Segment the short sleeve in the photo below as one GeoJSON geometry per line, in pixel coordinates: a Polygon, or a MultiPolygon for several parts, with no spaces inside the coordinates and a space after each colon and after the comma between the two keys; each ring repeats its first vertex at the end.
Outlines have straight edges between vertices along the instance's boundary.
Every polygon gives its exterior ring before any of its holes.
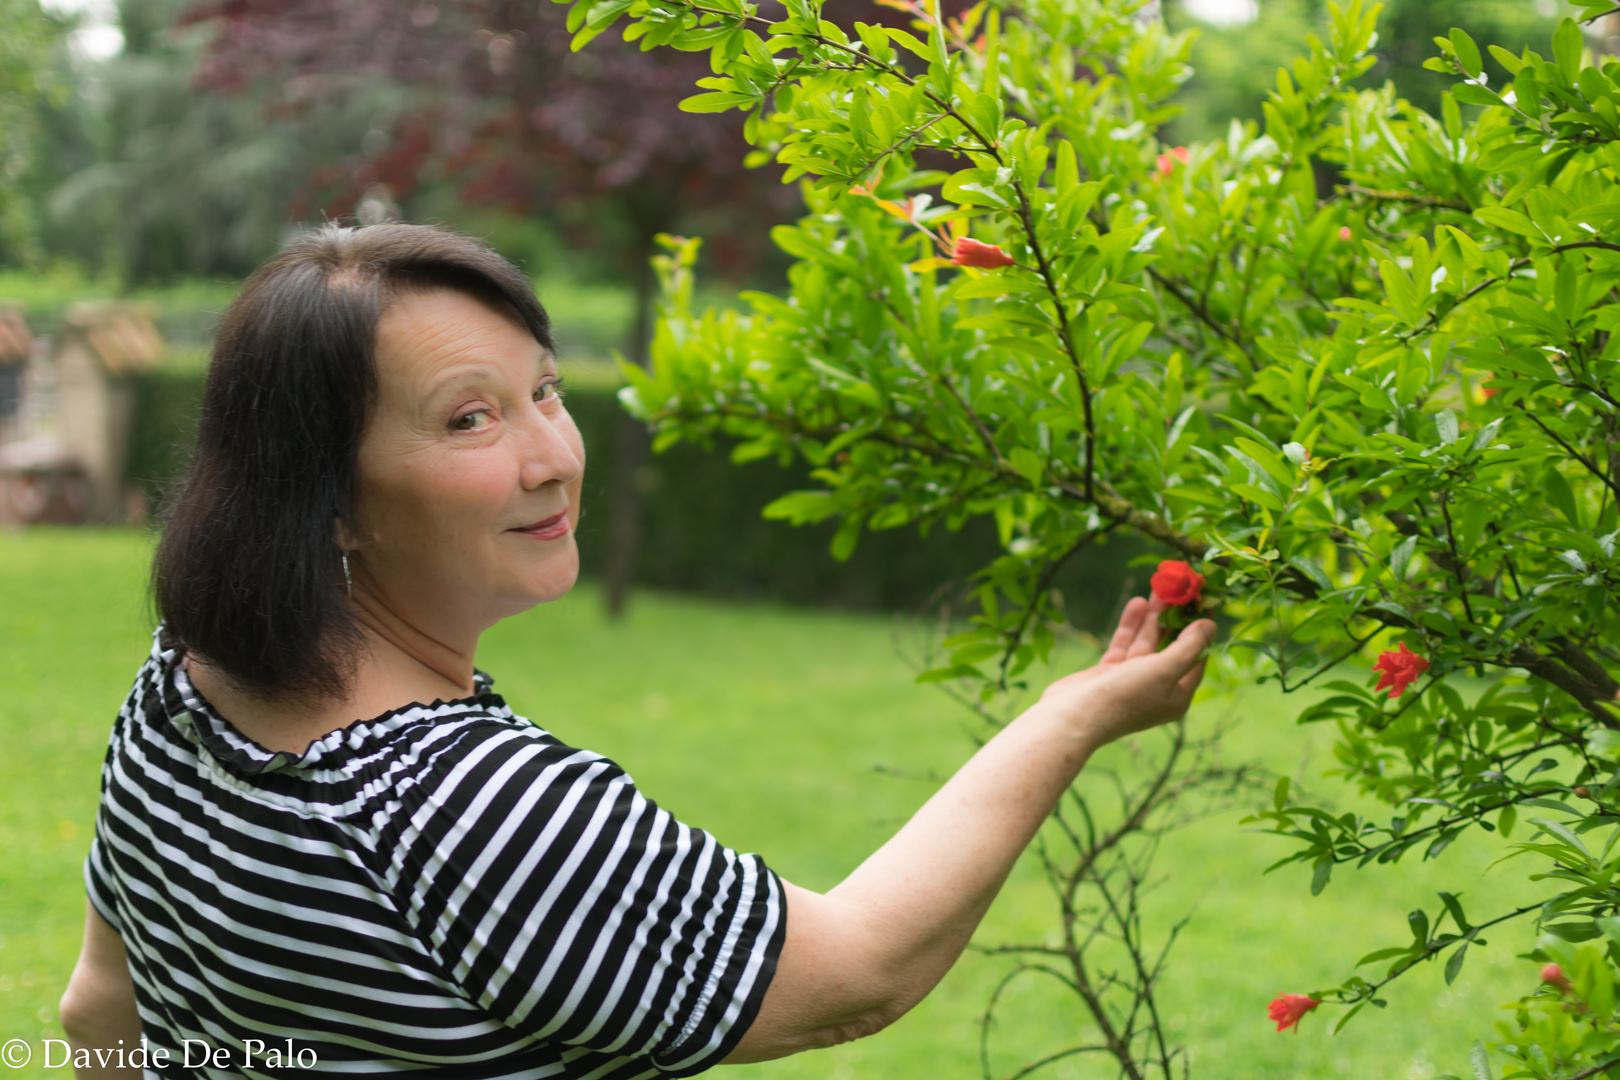
{"type": "Polygon", "coordinates": [[[598,755],[565,747],[538,730],[492,722],[467,726],[443,742],[411,791],[402,791],[389,872],[399,902],[449,977],[470,999],[522,1034],[557,1047],[646,1062],[649,1075],[687,1076],[705,1070],[725,1057],[751,1024],[775,969],[786,925],[782,884],[758,856],[734,853],[702,830],[685,826],[641,794],[620,767],[598,755]]]}
{"type": "Polygon", "coordinates": [[[122,933],[122,926],[115,906],[110,874],[105,859],[105,853],[98,834],[92,841],[91,848],[84,864],[84,876],[89,902],[103,919],[116,930],[122,933]]]}

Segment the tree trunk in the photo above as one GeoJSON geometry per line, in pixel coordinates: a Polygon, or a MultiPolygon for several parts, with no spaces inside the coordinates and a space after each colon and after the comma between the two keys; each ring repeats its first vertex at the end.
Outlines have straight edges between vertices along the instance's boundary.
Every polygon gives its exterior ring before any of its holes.
{"type": "MultiPolygon", "coordinates": [[[[646,424],[624,412],[617,417],[614,439],[614,460],[608,495],[608,535],[603,567],[606,610],[611,618],[618,618],[623,612],[636,575],[641,540],[642,508],[638,482],[651,450],[646,424]]],[[[634,272],[635,308],[626,353],[631,361],[646,368],[653,318],[655,280],[650,262],[654,249],[654,231],[639,231],[634,272]]]]}

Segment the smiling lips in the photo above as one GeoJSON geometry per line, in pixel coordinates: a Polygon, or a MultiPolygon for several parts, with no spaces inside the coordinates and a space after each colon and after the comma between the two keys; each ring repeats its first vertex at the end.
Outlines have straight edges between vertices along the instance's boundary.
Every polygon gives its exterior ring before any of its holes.
{"type": "Polygon", "coordinates": [[[546,541],[561,539],[569,534],[570,524],[565,511],[529,525],[515,528],[508,531],[539,540],[546,541]]]}

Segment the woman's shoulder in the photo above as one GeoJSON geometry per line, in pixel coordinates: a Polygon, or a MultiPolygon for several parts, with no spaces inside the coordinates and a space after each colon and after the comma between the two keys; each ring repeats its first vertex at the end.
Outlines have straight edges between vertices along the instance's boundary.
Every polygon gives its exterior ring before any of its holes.
{"type": "Polygon", "coordinates": [[[198,772],[242,791],[255,790],[278,801],[319,790],[328,799],[353,806],[356,797],[414,786],[480,762],[487,768],[500,761],[522,759],[527,767],[542,761],[601,757],[566,746],[548,731],[514,712],[482,671],[476,675],[473,694],[452,700],[412,701],[334,729],[312,741],[300,752],[268,749],[244,734],[199,693],[188,677],[181,650],[160,631],[119,716],[113,739],[165,743],[163,758],[183,769],[183,758],[193,758],[198,772]]]}

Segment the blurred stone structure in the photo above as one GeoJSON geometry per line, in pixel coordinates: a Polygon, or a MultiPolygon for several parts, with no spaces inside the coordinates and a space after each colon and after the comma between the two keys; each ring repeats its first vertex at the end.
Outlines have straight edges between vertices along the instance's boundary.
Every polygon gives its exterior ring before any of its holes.
{"type": "Polygon", "coordinates": [[[165,347],[147,306],[129,303],[95,302],[71,306],[55,338],[33,337],[18,309],[0,307],[0,524],[50,523],[110,523],[140,514],[144,506],[132,508],[124,475],[135,396],[134,376],[158,362],[165,347]]]}

